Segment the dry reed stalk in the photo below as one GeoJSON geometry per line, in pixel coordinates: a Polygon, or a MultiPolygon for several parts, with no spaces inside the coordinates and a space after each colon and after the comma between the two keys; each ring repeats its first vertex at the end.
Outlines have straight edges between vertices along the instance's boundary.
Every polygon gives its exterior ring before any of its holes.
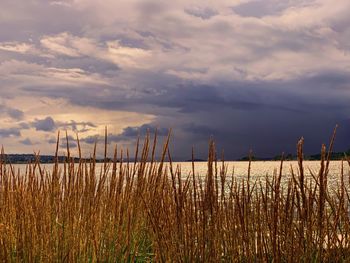
{"type": "Polygon", "coordinates": [[[77,135],[79,163],[75,164],[69,145],[68,133],[66,136],[66,159],[62,167],[58,162],[60,133],[57,137],[55,162],[50,172],[40,164],[40,154],[35,152],[35,160],[28,165],[25,172],[16,171],[13,165],[7,163],[3,149],[0,158],[0,258],[10,262],[25,261],[49,262],[56,261],[103,261],[216,262],[223,261],[227,262],[276,261],[280,262],[350,260],[350,249],[349,184],[345,182],[345,170],[342,164],[338,186],[328,184],[330,158],[335,136],[335,129],[326,155],[326,147],[322,145],[320,169],[317,175],[307,175],[303,161],[303,138],[298,143],[298,176],[293,170],[290,178],[284,177],[283,154],[279,170],[271,177],[255,180],[251,174],[252,157],[249,162],[247,181],[229,175],[222,153],[221,166],[217,161],[215,143],[210,140],[206,176],[196,174],[193,148],[192,153],[192,172],[184,176],[180,167],[173,164],[169,148],[170,135],[166,138],[158,163],[156,157],[157,134],[153,139],[153,145],[147,133],[141,148],[137,139],[134,161],[130,162],[129,152],[115,147],[112,160],[107,157],[108,148],[107,129],[105,129],[104,161],[99,169],[96,163],[96,143],[90,161],[83,160],[79,139],[77,135]]]}

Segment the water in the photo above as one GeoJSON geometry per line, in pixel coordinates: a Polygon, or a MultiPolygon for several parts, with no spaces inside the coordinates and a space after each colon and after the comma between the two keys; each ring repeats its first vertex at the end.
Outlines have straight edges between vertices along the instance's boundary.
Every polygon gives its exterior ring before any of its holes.
{"type": "MultiPolygon", "coordinates": [[[[258,178],[268,176],[272,176],[275,170],[279,174],[280,165],[281,161],[252,161],[251,164],[251,178],[258,178]]],[[[249,162],[242,162],[230,161],[224,163],[227,167],[229,175],[233,173],[238,177],[246,177],[248,174],[248,170],[249,162]]],[[[320,168],[320,161],[304,161],[303,164],[306,175],[310,175],[310,171],[315,174],[317,174],[320,168]]],[[[298,167],[297,161],[284,161],[282,171],[284,176],[291,176],[291,167],[295,173],[297,173],[298,167]]],[[[333,176],[341,176],[341,161],[331,161],[329,168],[329,173],[333,176]]],[[[207,171],[207,162],[195,162],[195,174],[205,175],[207,171]]],[[[187,174],[192,171],[192,166],[191,162],[179,162],[177,163],[172,163],[175,165],[179,165],[183,173],[187,174]]],[[[349,172],[349,167],[348,163],[344,162],[344,170],[345,174],[349,172]]],[[[222,166],[222,162],[218,162],[218,169],[222,166]]]]}
{"type": "MultiPolygon", "coordinates": [[[[280,165],[280,161],[253,161],[251,164],[251,180],[259,179],[263,179],[274,175],[274,173],[279,173],[280,165]]],[[[247,178],[249,162],[243,162],[229,161],[224,163],[227,168],[227,175],[233,175],[237,178],[247,178]]],[[[329,180],[339,180],[342,168],[341,161],[331,161],[329,168],[329,180]]],[[[292,169],[296,175],[298,172],[298,165],[297,161],[285,161],[283,164],[283,178],[290,178],[292,169]]],[[[310,171],[315,175],[317,175],[320,168],[320,161],[304,161],[303,163],[306,177],[310,176],[310,171]]],[[[180,166],[183,177],[185,177],[192,172],[192,162],[173,162],[174,171],[177,166],[180,166]]],[[[200,177],[204,177],[207,172],[207,162],[195,162],[195,174],[200,177]]],[[[350,176],[350,172],[348,163],[344,161],[344,174],[348,179],[350,176]]],[[[14,164],[15,169],[20,169],[23,173],[26,168],[26,164],[14,164]]],[[[53,164],[42,164],[42,167],[48,171],[52,171],[53,164]]],[[[99,172],[103,164],[96,164],[96,171],[99,172]]],[[[218,172],[222,166],[222,162],[217,162],[218,172]]],[[[60,164],[59,167],[62,169],[64,165],[60,164]]],[[[166,167],[168,168],[170,164],[166,163],[166,167]]]]}
{"type": "MultiPolygon", "coordinates": [[[[251,168],[250,173],[252,181],[260,180],[264,182],[266,178],[271,177],[275,174],[279,174],[281,161],[253,161],[251,164],[251,168]]],[[[227,166],[227,175],[229,176],[233,175],[236,179],[247,179],[249,162],[239,162],[231,161],[229,162],[225,162],[225,166],[227,166]]],[[[342,161],[331,161],[329,165],[328,181],[330,186],[336,188],[337,183],[340,182],[342,167],[342,161]]],[[[294,175],[298,175],[298,161],[284,161],[282,168],[282,185],[292,177],[292,170],[294,175]]],[[[305,178],[312,178],[311,173],[316,177],[317,176],[321,165],[319,161],[304,161],[303,164],[305,178]]],[[[207,172],[207,162],[197,162],[195,165],[195,174],[200,176],[205,176],[207,172]]],[[[184,176],[192,172],[192,164],[189,162],[180,162],[173,165],[179,165],[184,176]]],[[[348,162],[344,162],[343,165],[344,177],[346,182],[350,182],[350,171],[348,162]]],[[[217,166],[219,172],[222,165],[222,163],[218,162],[217,166]]]]}

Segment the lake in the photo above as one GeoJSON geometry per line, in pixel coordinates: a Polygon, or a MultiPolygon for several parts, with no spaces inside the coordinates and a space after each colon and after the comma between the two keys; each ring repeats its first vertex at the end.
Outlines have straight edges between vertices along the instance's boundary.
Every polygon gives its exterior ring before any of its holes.
{"type": "MultiPolygon", "coordinates": [[[[272,176],[275,172],[279,173],[280,161],[253,161],[251,164],[251,180],[259,179],[263,179],[267,176],[272,176]]],[[[227,174],[230,175],[234,174],[235,178],[246,178],[248,173],[248,168],[249,162],[241,161],[228,161],[224,163],[227,168],[227,174]]],[[[331,161],[329,168],[329,180],[339,180],[341,173],[341,161],[331,161]]],[[[283,164],[283,178],[290,178],[292,168],[296,175],[298,171],[298,165],[297,161],[285,161],[283,164]]],[[[320,165],[320,161],[304,161],[305,175],[310,176],[310,171],[317,175],[320,165]]],[[[185,177],[192,172],[192,162],[173,162],[174,169],[178,166],[181,168],[182,174],[185,177]]],[[[207,171],[207,162],[195,162],[195,173],[201,177],[206,175],[207,171]]],[[[348,162],[344,162],[344,173],[347,178],[350,177],[348,162]]],[[[26,166],[27,165],[23,164],[15,164],[15,168],[25,172],[26,166]]],[[[52,170],[53,164],[42,164],[48,171],[52,170]]],[[[101,168],[103,164],[96,164],[97,172],[101,168]]],[[[218,162],[218,170],[222,166],[222,162],[218,162]]],[[[62,163],[59,168],[63,168],[62,163]]],[[[165,163],[168,168],[169,164],[165,163]]]]}

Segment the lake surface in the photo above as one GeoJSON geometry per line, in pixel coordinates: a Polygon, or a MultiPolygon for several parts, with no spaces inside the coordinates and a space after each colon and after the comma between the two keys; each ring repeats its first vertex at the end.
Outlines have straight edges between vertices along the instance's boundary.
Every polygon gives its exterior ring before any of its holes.
{"type": "MultiPolygon", "coordinates": [[[[275,174],[279,174],[281,161],[253,161],[251,164],[251,181],[260,180],[264,181],[267,177],[271,177],[275,174]]],[[[225,162],[227,169],[227,174],[228,176],[233,174],[236,179],[247,179],[249,162],[234,162],[225,162]]],[[[329,165],[329,170],[328,177],[329,185],[335,185],[340,182],[342,167],[342,161],[331,161],[329,165]]],[[[298,161],[284,161],[282,169],[282,183],[292,177],[292,169],[295,175],[298,175],[298,161]]],[[[321,164],[320,161],[304,161],[303,163],[305,178],[311,177],[311,172],[317,177],[321,164]]],[[[203,162],[197,162],[195,165],[195,173],[201,175],[206,175],[207,171],[207,163],[203,162]]],[[[192,170],[192,164],[181,162],[173,164],[180,165],[183,175],[188,175],[192,170]]],[[[343,169],[345,181],[350,183],[350,173],[349,164],[344,161],[343,164],[343,169]]],[[[222,164],[218,162],[218,171],[222,165],[222,164]]]]}
{"type": "MultiPolygon", "coordinates": [[[[280,165],[280,161],[253,161],[251,164],[251,179],[265,178],[267,176],[271,176],[275,173],[279,173],[280,165]]],[[[233,175],[238,178],[245,178],[248,174],[248,168],[249,162],[226,161],[225,165],[227,168],[227,175],[233,175]]],[[[283,164],[283,176],[287,177],[291,176],[291,172],[293,168],[294,174],[298,174],[298,165],[297,161],[285,161],[283,164]]],[[[304,167],[305,175],[310,175],[310,171],[317,175],[320,168],[320,161],[303,161],[304,167]]],[[[335,179],[340,177],[342,166],[341,161],[331,161],[329,168],[329,176],[335,179]]],[[[184,177],[192,172],[192,162],[173,162],[173,169],[179,166],[184,177]]],[[[205,176],[207,172],[207,162],[195,162],[195,173],[199,176],[205,176]]],[[[349,166],[347,162],[344,162],[343,167],[345,176],[350,176],[349,166]]],[[[16,164],[14,167],[24,172],[26,168],[26,164],[16,164]]],[[[48,171],[52,171],[53,164],[41,164],[48,171]]],[[[99,171],[103,164],[96,164],[96,171],[99,171]]],[[[222,166],[222,162],[217,163],[218,171],[222,166]]],[[[58,166],[63,170],[63,163],[58,166]]],[[[170,163],[166,163],[167,169],[170,163]]]]}

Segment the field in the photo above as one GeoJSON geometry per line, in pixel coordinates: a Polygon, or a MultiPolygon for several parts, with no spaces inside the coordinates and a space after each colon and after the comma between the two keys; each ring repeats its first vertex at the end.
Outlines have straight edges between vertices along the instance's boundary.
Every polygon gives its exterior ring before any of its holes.
{"type": "MultiPolygon", "coordinates": [[[[228,173],[226,164],[217,155],[214,142],[210,141],[206,175],[197,175],[194,165],[191,174],[182,174],[180,169],[172,164],[171,155],[168,150],[169,137],[165,140],[160,159],[155,161],[157,136],[146,136],[142,143],[137,142],[135,161],[128,161],[130,155],[116,148],[113,160],[105,159],[101,169],[96,169],[96,151],[89,162],[83,159],[78,163],[73,162],[68,146],[64,169],[60,169],[57,161],[50,171],[44,170],[38,160],[28,165],[26,171],[18,171],[2,157],[0,165],[0,259],[9,262],[200,262],[293,262],[346,261],[350,259],[349,175],[343,171],[335,188],[328,185],[330,158],[335,132],[328,148],[322,146],[319,173],[305,176],[303,161],[303,138],[297,144],[299,170],[294,171],[286,184],[280,184],[284,173],[282,167],[271,177],[257,181],[250,179],[250,167],[246,179],[238,179],[228,173]]],[[[345,156],[341,166],[350,165],[345,156]]]]}

